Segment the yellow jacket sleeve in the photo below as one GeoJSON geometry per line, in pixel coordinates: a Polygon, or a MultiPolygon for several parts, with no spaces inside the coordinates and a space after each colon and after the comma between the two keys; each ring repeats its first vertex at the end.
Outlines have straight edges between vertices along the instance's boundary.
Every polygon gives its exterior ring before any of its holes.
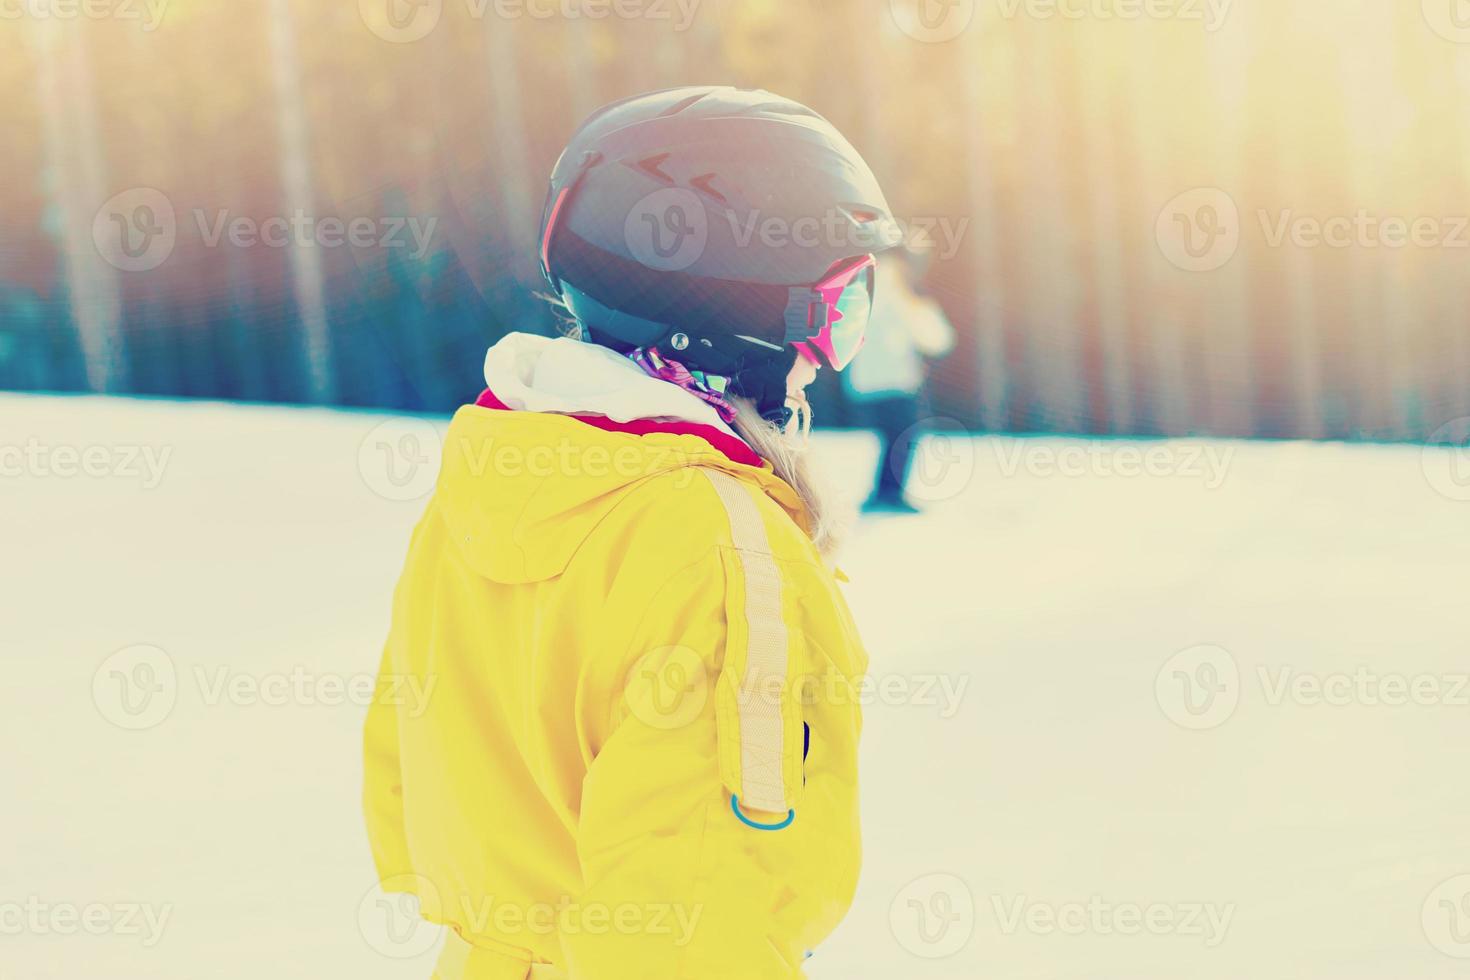
{"type": "Polygon", "coordinates": [[[373,858],[380,882],[411,873],[411,865],[406,843],[403,816],[402,781],[399,765],[398,716],[391,695],[392,687],[388,653],[385,649],[364,732],[364,782],[363,801],[373,858]]]}
{"type": "MultiPolygon", "coordinates": [[[[364,729],[363,805],[371,851],[380,882],[413,873],[404,818],[403,783],[401,765],[399,708],[402,700],[403,667],[395,665],[394,644],[403,642],[401,629],[390,630],[382,652],[372,700],[369,704],[364,729]]],[[[401,579],[394,592],[392,618],[400,626],[411,613],[407,583],[401,579]]],[[[422,521],[412,535],[409,550],[409,563],[420,538],[422,521]]]]}
{"type": "Polygon", "coordinates": [[[611,718],[587,721],[598,745],[583,786],[578,843],[585,890],[562,933],[562,946],[572,980],[703,980],[802,977],[802,959],[837,924],[850,902],[859,864],[856,757],[860,721],[851,683],[861,667],[861,649],[831,577],[819,565],[723,547],[675,575],[659,590],[606,682],[611,689],[588,700],[614,706],[611,718]],[[775,826],[794,816],[782,830],[755,829],[737,815],[733,797],[741,795],[760,804],[738,808],[750,822],[775,826]]]}

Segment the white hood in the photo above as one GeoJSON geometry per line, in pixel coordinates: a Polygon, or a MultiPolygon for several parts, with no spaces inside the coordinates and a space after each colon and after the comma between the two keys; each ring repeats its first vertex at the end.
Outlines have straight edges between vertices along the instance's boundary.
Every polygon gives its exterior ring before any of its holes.
{"type": "Polygon", "coordinates": [[[674,384],[650,376],[629,359],[605,347],[568,338],[550,338],[524,333],[509,333],[487,351],[484,367],[486,385],[505,406],[516,410],[565,414],[598,414],[623,423],[639,419],[679,420],[714,426],[734,436],[713,406],[674,384]]]}

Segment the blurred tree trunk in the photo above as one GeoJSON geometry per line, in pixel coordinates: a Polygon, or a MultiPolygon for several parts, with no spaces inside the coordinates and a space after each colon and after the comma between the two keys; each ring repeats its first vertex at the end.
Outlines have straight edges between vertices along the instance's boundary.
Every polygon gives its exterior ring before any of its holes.
{"type": "MultiPolygon", "coordinates": [[[[1387,347],[1395,439],[1425,439],[1439,424],[1442,408],[1435,404],[1435,378],[1448,334],[1436,315],[1436,273],[1446,252],[1442,240],[1427,248],[1411,242],[1407,248],[1382,248],[1388,265],[1390,321],[1387,347]]],[[[1443,173],[1435,168],[1440,160],[1452,158],[1455,151],[1442,114],[1421,93],[1443,92],[1447,84],[1445,65],[1411,52],[1423,29],[1418,17],[1405,17],[1393,7],[1381,8],[1392,21],[1385,28],[1385,36],[1392,39],[1395,62],[1390,97],[1405,119],[1404,132],[1394,143],[1392,173],[1412,189],[1407,195],[1394,188],[1388,199],[1410,205],[1403,217],[1411,228],[1419,218],[1433,219],[1442,231],[1458,196],[1448,192],[1443,173]]],[[[1452,128],[1464,132],[1464,124],[1452,128]]]]}
{"type": "Polygon", "coordinates": [[[670,21],[652,20],[649,25],[654,34],[655,45],[653,62],[654,76],[650,89],[665,88],[683,84],[687,81],[686,64],[688,52],[684,43],[685,38],[670,21]]]}
{"type": "MultiPolygon", "coordinates": [[[[291,0],[271,0],[268,7],[271,67],[280,144],[279,168],[287,220],[300,211],[315,221],[316,216],[306,116],[300,85],[300,68],[291,0]]],[[[309,402],[330,403],[335,396],[335,380],[320,247],[293,242],[289,249],[294,295],[302,333],[309,402]]]]}
{"type": "Polygon", "coordinates": [[[967,137],[966,170],[969,176],[969,206],[974,246],[973,308],[978,378],[979,419],[986,432],[1006,429],[1011,411],[1011,382],[1008,355],[1006,303],[1008,296],[1002,269],[1000,234],[1001,205],[993,158],[993,146],[984,97],[988,60],[983,57],[984,32],[975,29],[965,35],[974,55],[962,61],[965,100],[964,127],[967,137]]]}
{"type": "MultiPolygon", "coordinates": [[[[1101,79],[1086,72],[1084,31],[1064,31],[1057,35],[1067,43],[1059,47],[1055,79],[1058,128],[1058,158],[1082,152],[1091,167],[1060,166],[1060,182],[1054,192],[1065,216],[1061,228],[1066,249],[1058,274],[1067,276],[1072,292],[1072,315],[1064,321],[1063,350],[1068,350],[1076,370],[1075,394],[1068,394],[1079,419],[1071,428],[1090,433],[1108,432],[1114,423],[1106,363],[1110,338],[1103,329],[1104,285],[1095,273],[1108,256],[1115,256],[1116,238],[1104,237],[1118,231],[1108,227],[1118,184],[1107,174],[1108,136],[1097,131],[1097,113],[1102,113],[1105,100],[1101,79]]],[[[1116,329],[1116,312],[1109,315],[1116,329]]]]}
{"type": "MultiPolygon", "coordinates": [[[[1378,264],[1377,276],[1383,283],[1381,317],[1378,332],[1379,357],[1383,360],[1386,403],[1386,436],[1396,440],[1422,436],[1423,403],[1422,360],[1415,362],[1425,336],[1423,274],[1433,250],[1411,245],[1405,248],[1381,247],[1370,250],[1370,260],[1378,264]]],[[[1393,5],[1374,5],[1365,8],[1371,12],[1370,33],[1384,46],[1383,65],[1384,96],[1389,106],[1403,118],[1403,131],[1394,139],[1385,141],[1379,133],[1380,143],[1387,142],[1385,185],[1376,189],[1376,198],[1386,204],[1373,208],[1377,212],[1413,223],[1417,217],[1443,214],[1443,202],[1427,191],[1423,151],[1432,145],[1423,127],[1423,110],[1414,103],[1413,91],[1427,91],[1402,84],[1416,69],[1416,61],[1405,61],[1398,28],[1402,21],[1393,5]]],[[[1416,17],[1413,26],[1416,31],[1423,30],[1416,17]]]]}
{"type": "MultiPolygon", "coordinates": [[[[1452,418],[1470,416],[1470,309],[1464,301],[1463,276],[1458,263],[1445,262],[1450,271],[1439,284],[1437,291],[1444,314],[1441,336],[1446,337],[1447,355],[1450,365],[1448,390],[1440,423],[1452,418]]],[[[1470,134],[1464,126],[1457,129],[1459,171],[1452,175],[1450,187],[1458,200],[1470,200],[1470,134]]],[[[1463,104],[1470,101],[1470,57],[1454,57],[1451,68],[1453,79],[1451,89],[1463,104]]]]}
{"type": "Polygon", "coordinates": [[[594,22],[575,18],[563,18],[562,25],[568,57],[565,69],[568,78],[569,110],[570,122],[566,130],[568,134],[598,107],[597,64],[594,43],[594,32],[602,28],[594,22]]]}
{"type": "MultiPolygon", "coordinates": [[[[1339,86],[1347,104],[1347,135],[1344,169],[1347,180],[1347,202],[1351,208],[1365,207],[1376,198],[1384,185],[1385,169],[1380,158],[1384,142],[1378,126],[1386,92],[1391,88],[1386,68],[1383,36],[1369,33],[1376,19],[1368,8],[1352,8],[1342,12],[1351,17],[1339,55],[1339,86]]],[[[1387,365],[1384,357],[1386,304],[1383,273],[1373,252],[1356,242],[1349,250],[1349,321],[1340,337],[1354,352],[1355,383],[1353,387],[1356,404],[1354,436],[1382,439],[1389,433],[1391,413],[1387,365]]]]}
{"type": "MultiPolygon", "coordinates": [[[[1285,202],[1296,213],[1304,207],[1299,189],[1291,189],[1284,148],[1299,137],[1290,128],[1300,91],[1283,92],[1259,77],[1251,95],[1262,106],[1252,117],[1253,126],[1232,132],[1233,146],[1244,146],[1246,167],[1233,171],[1242,232],[1237,256],[1218,275],[1234,270],[1247,284],[1250,308],[1260,313],[1253,322],[1245,324],[1245,344],[1237,368],[1223,355],[1236,356],[1233,343],[1220,357],[1223,379],[1239,378],[1241,399],[1250,405],[1250,425],[1240,435],[1279,438],[1289,433],[1297,396],[1292,367],[1291,264],[1302,259],[1290,241],[1273,243],[1259,231],[1263,213],[1274,220],[1285,202]]],[[[1263,62],[1289,58],[1289,41],[1283,36],[1292,23],[1292,12],[1277,6],[1249,26],[1250,37],[1262,44],[1253,54],[1263,62]]]]}
{"type": "Polygon", "coordinates": [[[507,265],[516,280],[522,283],[529,282],[539,217],[534,211],[528,195],[530,186],[542,191],[541,174],[533,181],[516,61],[515,22],[494,16],[486,18],[488,68],[501,217],[504,223],[501,245],[511,258],[507,265]]]}
{"type": "MultiPolygon", "coordinates": [[[[1274,429],[1261,435],[1323,438],[1327,431],[1326,392],[1323,375],[1323,352],[1319,335],[1321,312],[1317,294],[1318,256],[1288,243],[1275,253],[1279,256],[1281,300],[1280,318],[1286,338],[1280,349],[1286,364],[1280,376],[1286,389],[1274,429]]],[[[1276,187],[1287,192],[1292,200],[1309,200],[1315,176],[1309,147],[1316,130],[1292,125],[1293,118],[1306,118],[1313,104],[1332,104],[1321,81],[1306,80],[1289,96],[1281,92],[1261,93],[1271,125],[1276,153],[1265,169],[1276,187]]],[[[1271,28],[1237,15],[1222,32],[1237,42],[1237,54],[1230,69],[1244,77],[1256,47],[1249,42],[1271,28]]],[[[1290,11],[1288,24],[1310,32],[1316,11],[1290,11]]],[[[1275,331],[1273,307],[1256,307],[1261,313],[1258,329],[1263,332],[1275,331]]],[[[1257,222],[1255,214],[1242,214],[1243,223],[1257,222]]],[[[1236,133],[1237,146],[1244,141],[1245,133],[1236,133]]]]}
{"type": "MultiPolygon", "coordinates": [[[[1203,37],[1210,103],[1210,157],[1217,164],[1212,177],[1218,187],[1232,196],[1239,211],[1239,251],[1229,262],[1209,275],[1214,289],[1206,292],[1206,305],[1199,310],[1197,327],[1201,337],[1200,382],[1209,386],[1196,427],[1223,434],[1248,437],[1257,434],[1260,422],[1255,411],[1263,385],[1258,383],[1262,370],[1256,338],[1261,322],[1275,320],[1272,315],[1258,317],[1256,312],[1273,308],[1253,303],[1249,225],[1260,185],[1253,183],[1243,164],[1243,146],[1250,144],[1245,107],[1250,92],[1248,67],[1256,49],[1258,22],[1251,22],[1249,11],[1235,10],[1216,32],[1203,37]]],[[[1280,175],[1279,167],[1272,173],[1272,162],[1260,161],[1272,179],[1280,175]]]]}
{"type": "Polygon", "coordinates": [[[1088,215],[1092,258],[1091,278],[1092,316],[1100,350],[1099,380],[1110,432],[1133,433],[1135,417],[1128,323],[1130,313],[1124,286],[1124,267],[1121,253],[1132,246],[1136,236],[1125,235],[1119,220],[1118,130],[1116,123],[1119,96],[1108,48],[1094,36],[1078,46],[1077,55],[1082,64],[1080,121],[1083,158],[1090,160],[1089,177],[1082,193],[1090,207],[1088,215]]]}
{"type": "Polygon", "coordinates": [[[1082,372],[1083,331],[1076,289],[1076,262],[1079,230],[1066,207],[1067,169],[1061,161],[1061,100],[1066,92],[1057,75],[1060,64],[1055,47],[1063,33],[1047,22],[1027,22],[1018,27],[1022,39],[1020,93],[1027,126],[1021,155],[1027,171],[1023,204],[1030,229],[1023,259],[1033,299],[1033,317],[1026,330],[1026,358],[1029,362],[1028,374],[1041,410],[1032,416],[1032,427],[1073,433],[1085,429],[1085,377],[1082,372]]]}
{"type": "Polygon", "coordinates": [[[95,392],[114,392],[126,390],[127,376],[121,324],[119,271],[103,259],[93,238],[94,220],[109,195],[86,39],[90,24],[85,19],[67,22],[55,17],[29,18],[37,55],[38,76],[36,90],[44,132],[44,158],[48,173],[47,185],[60,218],[67,293],[83,359],[87,384],[95,392]]]}
{"type": "MultiPolygon", "coordinates": [[[[1139,362],[1137,394],[1146,396],[1141,406],[1135,398],[1135,419],[1145,412],[1144,430],[1168,435],[1188,431],[1186,380],[1180,340],[1181,325],[1174,314],[1172,277],[1180,275],[1161,254],[1150,230],[1135,253],[1130,279],[1130,294],[1138,298],[1133,306],[1143,312],[1134,325],[1139,362]]],[[[1128,165],[1121,169],[1131,175],[1133,216],[1150,228],[1162,205],[1186,187],[1176,186],[1164,166],[1165,151],[1158,139],[1151,106],[1165,52],[1155,38],[1157,31],[1146,31],[1142,40],[1133,39],[1126,73],[1127,83],[1129,147],[1128,165]]]]}
{"type": "Polygon", "coordinates": [[[1059,127],[1056,44],[1059,31],[1049,22],[1029,22],[1013,27],[1020,42],[1020,99],[1025,128],[1021,154],[1025,175],[1020,190],[1028,232],[1023,249],[1024,282],[1031,298],[1026,310],[1025,339],[1026,381],[1034,390],[1028,428],[1078,432],[1083,426],[1083,375],[1080,369],[1082,344],[1074,282],[1076,230],[1067,209],[1059,127]]]}

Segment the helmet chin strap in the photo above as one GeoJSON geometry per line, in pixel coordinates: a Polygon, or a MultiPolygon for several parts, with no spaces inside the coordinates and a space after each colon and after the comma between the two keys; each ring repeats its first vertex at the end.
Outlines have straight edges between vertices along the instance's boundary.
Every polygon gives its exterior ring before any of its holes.
{"type": "Polygon", "coordinates": [[[813,412],[804,392],[797,395],[788,394],[786,404],[788,415],[787,423],[780,428],[785,433],[792,422],[796,423],[796,432],[803,447],[808,442],[812,426],[813,412]]]}
{"type": "MultiPolygon", "coordinates": [[[[732,383],[732,391],[753,401],[761,417],[784,432],[795,414],[804,407],[804,397],[799,405],[793,405],[787,390],[787,379],[798,354],[795,348],[787,347],[784,351],[761,359],[744,367],[735,374],[732,383]]],[[[807,406],[805,410],[809,416],[810,410],[807,406]]]]}
{"type": "Polygon", "coordinates": [[[761,413],[762,418],[784,433],[795,414],[793,408],[784,404],[761,413]]]}

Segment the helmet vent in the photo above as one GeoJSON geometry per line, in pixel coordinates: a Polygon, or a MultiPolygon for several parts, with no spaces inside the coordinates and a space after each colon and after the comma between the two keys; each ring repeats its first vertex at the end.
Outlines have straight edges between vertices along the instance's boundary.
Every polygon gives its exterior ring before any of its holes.
{"type": "Polygon", "coordinates": [[[683,111],[703,99],[708,93],[704,92],[700,92],[681,100],[658,114],[659,117],[665,117],[675,115],[683,111]]]}
{"type": "Polygon", "coordinates": [[[803,105],[792,102],[772,102],[760,104],[748,110],[753,114],[765,113],[798,116],[819,119],[823,118],[815,111],[803,105]]]}
{"type": "Polygon", "coordinates": [[[666,183],[674,183],[674,179],[660,169],[663,162],[671,155],[666,152],[639,161],[634,165],[639,169],[666,183]]]}
{"type": "Polygon", "coordinates": [[[691,186],[722,204],[727,203],[727,198],[712,186],[711,181],[717,176],[712,172],[692,177],[689,182],[691,186]]]}

